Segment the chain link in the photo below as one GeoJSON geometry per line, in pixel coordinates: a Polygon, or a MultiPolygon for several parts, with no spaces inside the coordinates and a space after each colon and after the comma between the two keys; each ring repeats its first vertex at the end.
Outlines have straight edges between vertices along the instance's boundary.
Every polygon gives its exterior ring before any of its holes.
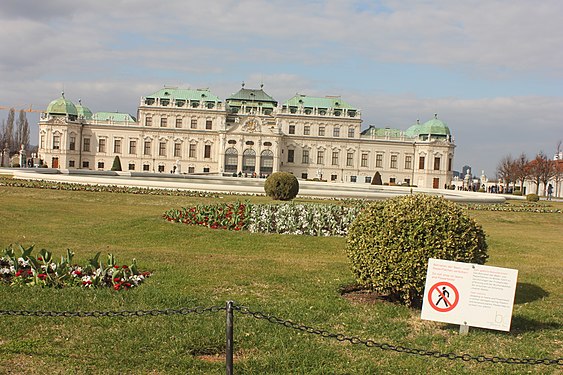
{"type": "Polygon", "coordinates": [[[563,366],[563,358],[553,359],[517,358],[506,358],[495,356],[483,356],[485,355],[474,356],[467,354],[445,353],[401,346],[397,346],[385,343],[379,343],[370,339],[364,339],[354,336],[347,336],[343,334],[338,334],[297,323],[258,311],[251,311],[247,306],[234,305],[233,309],[244,315],[247,315],[289,328],[315,335],[319,335],[325,338],[333,338],[341,342],[347,341],[354,345],[362,344],[368,347],[375,347],[380,349],[415,355],[437,358],[445,358],[451,360],[476,361],[481,363],[486,362],[512,364],[541,365],[554,365],[563,366]]]}
{"type": "Polygon", "coordinates": [[[74,312],[68,311],[38,311],[16,310],[0,310],[0,316],[25,316],[48,317],[123,317],[139,317],[144,316],[177,315],[200,314],[208,312],[214,312],[225,311],[227,307],[219,306],[203,307],[199,306],[193,308],[167,309],[141,310],[129,311],[125,310],[121,311],[78,311],[74,312]]]}

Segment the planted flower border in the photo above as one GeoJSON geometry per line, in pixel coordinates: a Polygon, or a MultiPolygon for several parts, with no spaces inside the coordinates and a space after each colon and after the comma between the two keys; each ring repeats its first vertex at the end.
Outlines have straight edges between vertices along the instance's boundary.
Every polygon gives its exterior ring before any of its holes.
{"type": "Polygon", "coordinates": [[[119,265],[112,253],[107,255],[107,262],[101,261],[99,252],[83,266],[71,263],[75,253],[68,249],[65,257],[61,256],[60,261],[55,260],[51,252],[44,249],[40,250],[37,256],[32,255],[34,246],[26,248],[20,245],[15,246],[11,245],[4,250],[0,260],[0,282],[15,286],[35,286],[61,288],[74,286],[86,288],[99,288],[110,287],[116,290],[126,290],[140,285],[146,278],[151,276],[150,271],[140,272],[134,258],[131,265],[119,265]],[[20,254],[16,254],[18,250],[20,254]]]}

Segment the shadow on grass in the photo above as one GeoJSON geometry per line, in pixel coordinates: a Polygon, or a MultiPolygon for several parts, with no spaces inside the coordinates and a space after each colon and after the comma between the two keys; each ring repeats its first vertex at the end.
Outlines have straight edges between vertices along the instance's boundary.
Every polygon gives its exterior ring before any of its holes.
{"type": "Polygon", "coordinates": [[[535,301],[543,298],[549,296],[549,293],[540,287],[536,285],[527,283],[522,283],[518,282],[516,288],[514,304],[522,304],[535,301]]]}
{"type": "Polygon", "coordinates": [[[563,327],[563,325],[557,322],[544,322],[531,319],[519,316],[513,316],[511,324],[510,334],[518,334],[526,332],[531,332],[549,330],[561,330],[563,327]]]}

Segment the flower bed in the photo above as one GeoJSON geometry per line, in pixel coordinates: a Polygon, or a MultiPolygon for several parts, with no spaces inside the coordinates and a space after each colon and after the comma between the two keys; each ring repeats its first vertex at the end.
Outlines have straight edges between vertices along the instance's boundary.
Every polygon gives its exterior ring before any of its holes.
{"type": "Polygon", "coordinates": [[[543,203],[522,203],[520,204],[477,204],[462,204],[463,207],[469,210],[496,211],[511,212],[519,212],[542,213],[562,213],[563,211],[559,209],[552,208],[552,207],[543,203]]]}
{"type": "Polygon", "coordinates": [[[60,288],[70,286],[75,286],[87,288],[97,288],[110,287],[116,290],[129,289],[137,286],[150,276],[150,272],[139,272],[135,258],[131,265],[119,265],[112,254],[108,254],[107,264],[100,260],[100,252],[84,266],[72,264],[73,252],[68,249],[66,256],[61,256],[60,262],[54,259],[51,252],[42,249],[37,256],[32,255],[33,246],[26,249],[20,245],[16,246],[21,254],[16,256],[15,248],[11,245],[4,250],[0,260],[0,282],[13,285],[51,287],[60,288]]]}
{"type": "Polygon", "coordinates": [[[345,236],[349,225],[355,218],[357,214],[364,206],[365,201],[357,201],[351,205],[305,204],[252,204],[248,202],[230,204],[200,205],[188,208],[172,209],[165,212],[163,216],[167,221],[196,225],[201,225],[216,229],[239,230],[246,229],[253,233],[301,234],[317,236],[345,236]]]}

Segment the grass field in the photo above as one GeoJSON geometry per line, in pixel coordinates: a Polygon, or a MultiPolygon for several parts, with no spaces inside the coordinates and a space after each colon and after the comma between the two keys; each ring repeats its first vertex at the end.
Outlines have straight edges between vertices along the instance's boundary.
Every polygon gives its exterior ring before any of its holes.
{"type": "MultiPolygon", "coordinates": [[[[49,249],[59,256],[68,248],[76,252],[75,260],[79,263],[99,252],[115,254],[120,262],[128,263],[135,257],[141,269],[153,272],[153,276],[138,288],[127,291],[35,288],[0,286],[1,310],[63,310],[74,311],[143,310],[203,306],[223,306],[228,299],[252,309],[327,331],[398,345],[448,353],[524,358],[563,358],[563,214],[546,214],[470,211],[488,235],[490,265],[519,269],[519,276],[511,333],[472,328],[468,336],[459,336],[457,326],[420,320],[420,311],[385,302],[361,302],[348,300],[340,295],[339,288],[354,281],[344,251],[345,239],[222,231],[165,222],[160,216],[165,210],[214,199],[106,193],[78,192],[0,187],[0,246],[18,243],[49,249]]],[[[225,312],[221,311],[190,315],[89,318],[0,316],[0,373],[53,374],[95,373],[168,374],[224,374],[225,312]]],[[[493,364],[429,358],[345,343],[295,330],[235,312],[235,374],[388,374],[562,373],[562,366],[493,364]]],[[[266,198],[251,198],[256,202],[267,202],[266,198]]]]}

